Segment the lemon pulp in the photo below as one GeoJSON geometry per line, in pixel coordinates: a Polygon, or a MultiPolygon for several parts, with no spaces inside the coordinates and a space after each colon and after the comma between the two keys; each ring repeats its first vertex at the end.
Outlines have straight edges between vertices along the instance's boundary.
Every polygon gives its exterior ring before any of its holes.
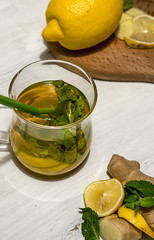
{"type": "Polygon", "coordinates": [[[131,8],[123,13],[118,27],[115,32],[115,36],[120,39],[126,41],[127,45],[133,48],[153,48],[154,46],[154,17],[151,16],[147,14],[143,11],[137,8],[131,8]]]}
{"type": "Polygon", "coordinates": [[[154,46],[154,17],[147,15],[142,15],[135,18],[134,17],[133,24],[133,33],[129,36],[125,36],[124,39],[127,44],[128,45],[133,48],[153,48],[154,46]]]}
{"type": "Polygon", "coordinates": [[[86,207],[90,207],[92,209],[97,213],[99,217],[103,217],[111,214],[115,212],[121,205],[123,201],[124,197],[124,190],[123,186],[120,181],[114,178],[107,180],[101,180],[93,182],[86,187],[84,193],[84,199],[86,207]]]}

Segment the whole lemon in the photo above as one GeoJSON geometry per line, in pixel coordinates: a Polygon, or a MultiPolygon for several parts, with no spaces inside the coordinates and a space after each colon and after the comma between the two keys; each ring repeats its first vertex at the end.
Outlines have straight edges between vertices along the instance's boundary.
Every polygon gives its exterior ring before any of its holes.
{"type": "Polygon", "coordinates": [[[109,37],[116,29],[118,25],[122,15],[123,11],[123,0],[51,0],[48,5],[46,12],[46,17],[47,25],[44,29],[42,33],[43,38],[47,41],[52,42],[58,41],[62,46],[66,48],[71,50],[75,50],[84,49],[95,45],[103,41],[109,37]]]}

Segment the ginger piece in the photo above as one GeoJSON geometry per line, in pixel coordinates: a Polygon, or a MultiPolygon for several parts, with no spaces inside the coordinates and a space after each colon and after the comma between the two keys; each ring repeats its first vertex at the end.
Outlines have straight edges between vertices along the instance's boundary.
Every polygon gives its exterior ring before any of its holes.
{"type": "MultiPolygon", "coordinates": [[[[136,161],[132,161],[128,160],[121,156],[116,154],[114,154],[111,159],[108,165],[107,169],[109,173],[112,177],[116,178],[121,181],[123,185],[127,184],[125,183],[132,180],[143,180],[151,182],[153,185],[154,183],[154,178],[149,176],[145,174],[140,171],[140,164],[136,161]]],[[[145,208],[140,210],[140,212],[153,231],[154,229],[154,207],[150,207],[152,208],[145,208]]]]}
{"type": "Polygon", "coordinates": [[[140,211],[139,211],[146,221],[152,230],[154,231],[154,207],[151,207],[147,208],[141,208],[140,211]]]}
{"type": "Polygon", "coordinates": [[[139,229],[144,232],[151,237],[154,238],[154,233],[147,223],[144,218],[139,212],[135,212],[135,210],[125,207],[125,205],[121,206],[118,210],[118,216],[123,218],[125,219],[139,229]]]}
{"type": "Polygon", "coordinates": [[[100,236],[101,236],[103,240],[139,240],[142,236],[142,231],[141,231],[123,219],[118,217],[117,214],[112,214],[112,215],[102,218],[99,220],[100,232],[100,236]]]}
{"type": "Polygon", "coordinates": [[[143,180],[151,182],[153,185],[154,183],[154,178],[147,175],[143,173],[139,170],[140,168],[140,166],[138,162],[136,161],[130,161],[119,155],[115,155],[117,154],[113,155],[108,165],[107,169],[109,173],[111,176],[116,178],[119,180],[125,185],[126,182],[133,180],[143,180]]]}

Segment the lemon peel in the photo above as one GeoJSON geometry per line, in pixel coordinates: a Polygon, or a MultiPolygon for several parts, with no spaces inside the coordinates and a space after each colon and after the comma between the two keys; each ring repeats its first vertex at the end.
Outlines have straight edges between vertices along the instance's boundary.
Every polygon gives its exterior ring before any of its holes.
{"type": "Polygon", "coordinates": [[[124,197],[124,190],[123,186],[121,182],[115,178],[111,178],[113,179],[103,180],[101,180],[95,181],[91,183],[85,188],[84,193],[84,199],[85,205],[86,207],[90,207],[92,209],[97,213],[99,217],[102,217],[107,216],[115,212],[122,204],[124,197]]]}
{"type": "Polygon", "coordinates": [[[58,21],[55,19],[53,19],[49,21],[47,26],[44,29],[42,33],[42,36],[48,41],[50,41],[50,39],[53,39],[53,41],[59,40],[64,38],[64,35],[60,26],[59,25],[58,21]],[[52,31],[49,30],[52,29],[52,31]]]}
{"type": "Polygon", "coordinates": [[[81,0],[51,0],[48,5],[46,12],[47,28],[46,26],[42,33],[43,38],[47,41],[52,42],[58,41],[62,46],[71,50],[76,50],[88,48],[97,44],[107,39],[117,28],[123,12],[123,0],[81,0]]]}
{"type": "Polygon", "coordinates": [[[118,216],[125,219],[139,229],[144,232],[151,237],[154,238],[154,233],[147,223],[144,218],[139,212],[135,212],[135,210],[125,207],[125,205],[121,206],[118,210],[118,216]]]}
{"type": "Polygon", "coordinates": [[[130,37],[124,37],[124,39],[128,46],[130,46],[132,48],[138,48],[142,49],[146,48],[149,49],[147,48],[151,49],[149,48],[154,48],[154,41],[153,43],[149,43],[137,40],[130,37]]]}

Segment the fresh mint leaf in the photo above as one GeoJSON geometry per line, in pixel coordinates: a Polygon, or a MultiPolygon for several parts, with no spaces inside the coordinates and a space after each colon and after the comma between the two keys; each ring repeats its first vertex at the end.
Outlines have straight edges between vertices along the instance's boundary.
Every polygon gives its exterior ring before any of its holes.
{"type": "Polygon", "coordinates": [[[136,190],[141,197],[153,197],[154,195],[154,185],[151,183],[147,181],[142,180],[138,181],[136,180],[132,180],[134,181],[130,181],[125,184],[125,188],[127,188],[131,189],[136,190]]]}
{"type": "Polygon", "coordinates": [[[82,218],[84,221],[81,226],[81,230],[83,235],[85,239],[86,240],[97,240],[101,239],[99,237],[100,233],[99,235],[99,221],[97,213],[90,208],[80,208],[82,212],[82,218]]]}
{"type": "Polygon", "coordinates": [[[125,206],[132,209],[136,211],[139,211],[140,207],[150,207],[154,206],[154,198],[150,197],[144,197],[146,198],[141,198],[140,200],[132,202],[127,202],[126,201],[125,206]]]}
{"type": "Polygon", "coordinates": [[[133,180],[126,183],[124,188],[125,192],[124,202],[126,207],[133,209],[136,211],[137,211],[141,208],[139,207],[149,207],[154,206],[154,185],[151,183],[147,181],[142,180],[138,181],[137,180],[133,180]]]}
{"type": "Polygon", "coordinates": [[[138,192],[135,190],[128,187],[127,188],[125,187],[124,191],[125,189],[125,193],[124,202],[133,202],[137,200],[138,200],[139,196],[138,192]]]}
{"type": "Polygon", "coordinates": [[[140,206],[143,207],[150,207],[154,206],[154,198],[150,197],[144,197],[146,198],[142,198],[140,201],[140,206]]]}
{"type": "Polygon", "coordinates": [[[135,195],[131,194],[129,195],[128,196],[124,198],[124,202],[126,203],[127,201],[128,203],[133,202],[137,200],[138,200],[138,195],[134,194],[135,195]]]}
{"type": "Polygon", "coordinates": [[[128,208],[130,208],[136,211],[139,211],[140,205],[140,201],[137,201],[133,202],[129,202],[125,203],[125,206],[128,208]]]}
{"type": "Polygon", "coordinates": [[[125,11],[133,7],[133,0],[123,0],[123,10],[125,11]]]}

